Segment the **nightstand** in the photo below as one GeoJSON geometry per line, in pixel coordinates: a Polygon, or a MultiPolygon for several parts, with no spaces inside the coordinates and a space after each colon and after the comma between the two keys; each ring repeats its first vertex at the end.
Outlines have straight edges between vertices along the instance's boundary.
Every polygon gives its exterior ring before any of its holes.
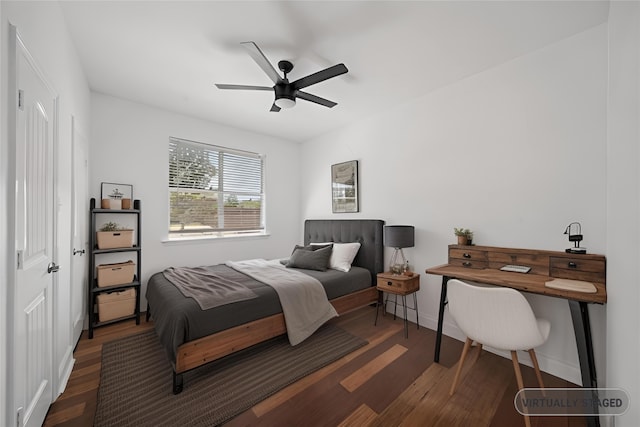
{"type": "MultiPolygon", "coordinates": [[[[377,325],[378,310],[381,297],[380,293],[383,292],[394,296],[394,321],[396,317],[397,299],[398,295],[402,297],[402,305],[404,312],[404,322],[405,338],[408,338],[408,329],[407,308],[416,311],[416,319],[417,329],[419,329],[419,317],[416,293],[420,287],[420,275],[414,272],[413,276],[397,275],[387,272],[377,274],[377,287],[379,295],[376,305],[376,316],[374,324],[377,325]],[[406,300],[406,295],[413,295],[414,307],[407,307],[406,300]]],[[[388,300],[388,295],[384,300],[383,309],[385,314],[388,300]]]]}

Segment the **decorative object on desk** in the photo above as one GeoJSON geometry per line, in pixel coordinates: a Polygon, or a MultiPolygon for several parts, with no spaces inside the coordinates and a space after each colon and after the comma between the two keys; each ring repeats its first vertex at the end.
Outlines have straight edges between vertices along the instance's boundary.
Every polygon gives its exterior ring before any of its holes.
{"type": "Polygon", "coordinates": [[[337,164],[331,165],[332,195],[332,213],[350,213],[359,212],[358,189],[358,161],[354,160],[337,164]]]}
{"type": "Polygon", "coordinates": [[[472,243],[473,237],[473,233],[471,230],[463,228],[454,228],[454,234],[457,236],[459,245],[471,245],[472,243]]]}
{"type": "Polygon", "coordinates": [[[415,230],[413,226],[405,225],[394,225],[392,226],[385,226],[383,236],[384,246],[394,248],[390,263],[390,271],[395,274],[401,274],[408,269],[408,265],[402,249],[414,246],[414,238],[415,230]]]}
{"type": "Polygon", "coordinates": [[[103,182],[101,184],[101,207],[104,209],[112,209],[116,210],[125,209],[131,209],[132,191],[132,186],[127,184],[122,184],[103,182]]]}
{"type": "Polygon", "coordinates": [[[568,235],[569,242],[574,242],[574,247],[566,249],[565,252],[569,253],[578,254],[586,254],[587,252],[586,248],[578,246],[583,239],[583,236],[581,232],[581,227],[580,223],[576,222],[571,222],[566,228],[564,234],[568,235]],[[577,226],[577,233],[572,232],[572,226],[577,226]]]}

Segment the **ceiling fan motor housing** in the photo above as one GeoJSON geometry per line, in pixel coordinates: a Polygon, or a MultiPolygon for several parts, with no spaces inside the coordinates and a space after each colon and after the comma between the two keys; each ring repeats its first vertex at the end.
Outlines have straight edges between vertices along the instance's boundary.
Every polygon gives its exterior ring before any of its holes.
{"type": "Polygon", "coordinates": [[[297,90],[292,87],[288,82],[277,83],[274,87],[275,96],[275,100],[283,98],[289,99],[295,102],[297,90]]]}

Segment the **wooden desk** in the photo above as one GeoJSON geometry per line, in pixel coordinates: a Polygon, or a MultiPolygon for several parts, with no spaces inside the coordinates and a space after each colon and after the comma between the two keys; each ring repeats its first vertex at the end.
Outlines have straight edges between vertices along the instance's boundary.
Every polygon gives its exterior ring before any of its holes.
{"type": "MultiPolygon", "coordinates": [[[[597,381],[588,308],[589,303],[606,303],[606,260],[604,256],[587,254],[579,255],[562,252],[478,246],[449,245],[449,263],[427,269],[426,274],[442,275],[442,281],[434,361],[439,362],[443,326],[444,310],[447,303],[447,281],[452,278],[511,288],[526,292],[566,299],[570,309],[576,340],[583,387],[597,388],[597,381]],[[586,293],[548,288],[544,283],[555,278],[591,281],[596,287],[597,293],[586,293]],[[498,269],[507,264],[526,265],[533,269],[528,273],[505,272],[498,269]]],[[[588,425],[599,426],[598,417],[588,417],[588,425]]]]}

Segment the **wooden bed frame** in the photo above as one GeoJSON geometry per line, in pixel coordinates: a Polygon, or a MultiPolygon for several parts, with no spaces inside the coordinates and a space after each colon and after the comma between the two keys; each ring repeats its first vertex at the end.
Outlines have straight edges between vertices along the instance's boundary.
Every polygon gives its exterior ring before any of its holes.
{"type": "MultiPolygon", "coordinates": [[[[317,242],[361,242],[361,247],[353,264],[369,269],[372,275],[372,287],[330,300],[339,315],[376,302],[379,295],[375,287],[376,274],[383,271],[383,252],[382,231],[384,222],[380,220],[306,220],[304,243],[317,242]]],[[[286,328],[283,314],[280,313],[241,325],[185,343],[178,347],[173,375],[173,393],[178,394],[183,390],[183,373],[226,356],[286,333],[286,328]]]]}

